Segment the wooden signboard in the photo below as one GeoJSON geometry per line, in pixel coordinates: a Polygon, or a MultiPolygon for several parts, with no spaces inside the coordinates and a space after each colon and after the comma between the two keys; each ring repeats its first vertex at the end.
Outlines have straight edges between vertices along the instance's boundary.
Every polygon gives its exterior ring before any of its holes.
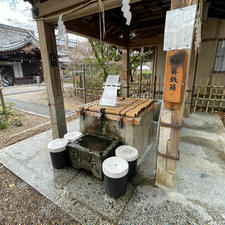
{"type": "Polygon", "coordinates": [[[165,80],[164,93],[164,99],[165,107],[171,109],[178,109],[183,100],[184,94],[186,76],[187,68],[187,60],[188,56],[187,51],[177,50],[175,51],[168,51],[167,55],[166,72],[165,80]]]}

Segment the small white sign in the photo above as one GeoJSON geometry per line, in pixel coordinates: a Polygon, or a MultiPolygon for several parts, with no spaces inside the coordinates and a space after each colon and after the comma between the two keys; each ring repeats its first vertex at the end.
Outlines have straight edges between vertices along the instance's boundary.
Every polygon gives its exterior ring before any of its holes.
{"type": "Polygon", "coordinates": [[[197,8],[197,4],[190,6],[173,10],[167,11],[166,18],[164,37],[164,50],[166,51],[171,50],[186,49],[190,49],[192,44],[193,35],[195,20],[197,8]]]}

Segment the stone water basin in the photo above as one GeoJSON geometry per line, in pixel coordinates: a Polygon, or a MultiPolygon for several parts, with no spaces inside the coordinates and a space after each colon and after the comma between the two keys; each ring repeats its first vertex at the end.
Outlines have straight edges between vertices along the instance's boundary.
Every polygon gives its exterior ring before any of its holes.
{"type": "Polygon", "coordinates": [[[91,134],[86,134],[78,138],[75,142],[68,144],[68,149],[70,161],[73,168],[79,169],[81,168],[89,171],[95,176],[101,179],[102,179],[102,162],[107,158],[111,156],[115,155],[115,149],[123,143],[120,140],[116,139],[111,139],[107,137],[99,135],[91,134]]]}

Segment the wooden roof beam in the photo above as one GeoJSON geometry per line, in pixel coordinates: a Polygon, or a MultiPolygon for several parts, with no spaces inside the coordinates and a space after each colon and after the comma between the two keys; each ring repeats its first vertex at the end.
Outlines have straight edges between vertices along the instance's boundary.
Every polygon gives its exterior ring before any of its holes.
{"type": "MultiPolygon", "coordinates": [[[[65,25],[69,33],[70,32],[76,34],[81,35],[87,38],[92,38],[98,40],[100,39],[100,34],[99,29],[98,29],[95,27],[89,25],[89,24],[79,21],[73,22],[75,21],[69,21],[71,22],[66,22],[65,25]]],[[[110,44],[114,44],[118,46],[124,47],[126,48],[128,44],[127,42],[122,39],[117,37],[110,33],[110,34],[106,32],[105,39],[104,37],[103,41],[110,44]]]]}
{"type": "Polygon", "coordinates": [[[129,41],[128,47],[132,49],[137,48],[145,47],[156,46],[161,46],[163,43],[164,38],[164,34],[160,34],[158,35],[153,37],[143,38],[133,38],[133,39],[129,41]]]}

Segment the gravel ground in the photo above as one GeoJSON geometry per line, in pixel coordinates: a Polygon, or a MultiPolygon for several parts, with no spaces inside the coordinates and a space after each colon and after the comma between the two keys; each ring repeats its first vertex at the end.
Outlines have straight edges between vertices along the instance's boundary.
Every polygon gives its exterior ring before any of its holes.
{"type": "Polygon", "coordinates": [[[1,201],[0,208],[0,224],[11,224],[26,223],[33,224],[31,223],[40,224],[79,224],[75,220],[60,208],[47,199],[38,192],[12,173],[1,164],[0,165],[0,197],[1,201]]]}

